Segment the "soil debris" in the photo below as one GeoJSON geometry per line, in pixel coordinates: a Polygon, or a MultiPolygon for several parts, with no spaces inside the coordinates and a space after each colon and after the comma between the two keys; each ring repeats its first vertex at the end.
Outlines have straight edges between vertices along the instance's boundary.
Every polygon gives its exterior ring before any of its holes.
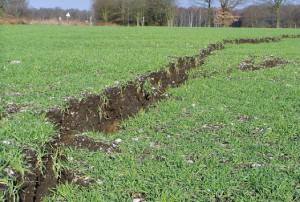
{"type": "MultiPolygon", "coordinates": [[[[113,153],[119,151],[116,147],[92,140],[89,138],[83,136],[69,135],[63,135],[50,142],[45,145],[45,154],[40,161],[43,163],[42,168],[35,152],[30,150],[24,150],[23,152],[25,156],[26,167],[30,168],[30,172],[25,172],[24,177],[20,173],[16,173],[17,179],[15,183],[18,184],[23,184],[18,192],[19,201],[23,202],[42,201],[43,198],[48,195],[51,194],[51,190],[55,189],[57,185],[63,183],[68,182],[72,182],[79,185],[86,186],[95,182],[88,179],[81,177],[76,178],[76,174],[69,170],[56,170],[55,165],[60,161],[66,161],[66,156],[59,154],[59,148],[64,147],[72,147],[76,149],[89,149],[90,151],[97,152],[113,153]]],[[[0,189],[7,189],[7,185],[0,183],[0,189]]],[[[10,198],[7,199],[10,201],[10,198]]]]}
{"type": "Polygon", "coordinates": [[[300,38],[300,35],[283,35],[280,37],[285,38],[300,38]]]}
{"type": "Polygon", "coordinates": [[[278,42],[282,39],[281,38],[271,37],[266,37],[266,38],[250,39],[225,39],[223,40],[224,44],[230,43],[241,44],[249,43],[254,44],[265,43],[274,42],[278,42]]]}
{"type": "Polygon", "coordinates": [[[207,131],[216,131],[221,129],[226,128],[226,125],[222,123],[218,124],[205,124],[201,127],[200,128],[196,128],[195,131],[197,133],[207,131]]]}
{"type": "Polygon", "coordinates": [[[245,115],[243,116],[239,115],[238,117],[237,115],[237,120],[240,122],[250,122],[251,121],[251,117],[245,115]]]}
{"type": "Polygon", "coordinates": [[[69,135],[62,135],[60,139],[55,143],[57,147],[71,147],[75,149],[87,149],[93,152],[100,152],[98,151],[104,152],[110,154],[118,151],[118,149],[112,145],[105,144],[91,139],[85,136],[69,135]]]}
{"type": "Polygon", "coordinates": [[[263,56],[267,58],[263,61],[259,63],[254,60],[253,56],[248,60],[242,61],[239,66],[239,69],[243,71],[251,70],[253,71],[260,70],[266,68],[271,69],[269,68],[274,68],[274,67],[283,65],[291,63],[292,62],[286,61],[278,57],[275,57],[271,55],[272,56],[263,56]]]}
{"type": "Polygon", "coordinates": [[[8,116],[19,112],[23,110],[24,110],[24,106],[20,104],[16,104],[13,102],[9,102],[5,107],[1,109],[0,107],[0,121],[3,117],[4,118],[8,116]]]}
{"type": "Polygon", "coordinates": [[[25,172],[25,174],[23,177],[19,172],[17,179],[17,184],[23,184],[18,192],[19,197],[19,201],[23,202],[36,201],[42,201],[43,197],[50,194],[51,192],[50,190],[56,187],[57,184],[60,183],[60,179],[57,178],[53,169],[54,162],[53,158],[53,154],[55,153],[56,148],[53,147],[53,141],[46,144],[45,148],[47,152],[42,158],[41,160],[43,163],[43,167],[44,168],[40,169],[40,163],[35,152],[30,150],[22,151],[25,155],[26,163],[28,168],[31,168],[30,172],[25,172]]]}

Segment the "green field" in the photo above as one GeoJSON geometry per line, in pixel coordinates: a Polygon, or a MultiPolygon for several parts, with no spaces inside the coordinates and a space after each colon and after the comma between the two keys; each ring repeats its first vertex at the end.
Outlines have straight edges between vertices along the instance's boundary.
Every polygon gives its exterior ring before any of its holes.
{"type": "MultiPolygon", "coordinates": [[[[47,197],[45,201],[131,201],[140,199],[146,201],[300,201],[300,99],[300,38],[295,39],[283,39],[279,42],[255,44],[226,44],[224,50],[215,51],[206,61],[204,65],[190,72],[191,79],[179,88],[167,90],[170,99],[162,101],[124,122],[120,127],[120,131],[112,135],[92,132],[81,134],[106,143],[115,144],[120,151],[111,153],[61,148],[58,152],[66,155],[68,161],[55,164],[56,168],[67,168],[75,173],[74,179],[84,179],[89,183],[88,187],[69,183],[59,185],[52,195],[47,197]],[[240,62],[254,58],[259,62],[271,57],[278,57],[290,63],[270,69],[263,69],[259,71],[239,71],[240,62]]],[[[18,186],[13,184],[14,174],[9,175],[10,171],[23,173],[31,169],[26,166],[22,152],[25,148],[36,151],[40,160],[45,153],[44,144],[58,134],[53,125],[45,121],[44,115],[40,112],[56,106],[64,107],[66,98],[71,97],[82,98],[87,93],[100,93],[108,86],[123,85],[126,81],[133,80],[137,75],[163,68],[167,64],[176,56],[188,56],[195,55],[207,45],[224,39],[247,38],[278,37],[284,34],[300,35],[299,29],[238,29],[222,28],[218,29],[145,27],[139,28],[107,27],[35,26],[2,26],[1,30],[0,109],[4,112],[11,103],[21,107],[21,112],[0,119],[0,183],[5,184],[10,188],[5,190],[11,194],[17,193],[18,186]],[[12,61],[21,61],[21,64],[11,64],[12,61]]],[[[0,189],[0,199],[4,197],[0,189]]]]}
{"type": "Polygon", "coordinates": [[[21,103],[27,109],[39,109],[56,105],[62,105],[65,97],[72,96],[77,97],[86,92],[98,93],[107,86],[115,85],[116,81],[123,82],[134,79],[136,75],[162,68],[166,64],[171,61],[173,56],[188,56],[196,54],[207,45],[224,39],[243,38],[253,38],[279,36],[283,34],[299,34],[299,30],[295,29],[286,30],[264,29],[211,29],[203,28],[199,29],[189,28],[154,28],[98,27],[38,26],[9,26],[1,25],[2,58],[1,63],[1,108],[10,102],[21,103]],[[21,61],[21,65],[12,65],[10,61],[21,61]]]}

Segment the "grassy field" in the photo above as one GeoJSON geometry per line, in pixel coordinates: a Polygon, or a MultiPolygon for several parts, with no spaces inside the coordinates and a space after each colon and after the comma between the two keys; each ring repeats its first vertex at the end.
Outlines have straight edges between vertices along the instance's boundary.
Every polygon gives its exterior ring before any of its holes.
{"type": "Polygon", "coordinates": [[[300,122],[300,87],[299,83],[300,75],[299,55],[297,55],[299,40],[287,40],[278,44],[242,45],[229,45],[226,50],[217,53],[209,58],[209,62],[201,69],[192,73],[197,75],[208,74],[216,71],[220,74],[206,78],[199,78],[191,80],[185,85],[178,89],[173,89],[169,91],[171,99],[158,104],[147,112],[141,112],[138,116],[127,121],[122,126],[120,132],[110,136],[103,134],[92,133],[88,135],[104,142],[122,139],[118,146],[122,153],[109,154],[101,153],[92,153],[86,150],[78,151],[67,149],[61,152],[68,154],[69,162],[66,166],[77,172],[78,176],[99,182],[88,188],[84,188],[74,185],[61,185],[49,201],[69,199],[74,201],[87,199],[106,201],[131,201],[135,199],[142,199],[148,201],[298,201],[300,197],[300,171],[299,167],[300,159],[299,140],[300,122]],[[241,72],[238,68],[240,59],[246,59],[252,54],[271,54],[299,62],[270,70],[263,70],[255,72],[241,72]],[[278,47],[288,48],[288,52],[276,51],[278,47]],[[230,73],[226,73],[229,68],[234,70],[230,73]]]}
{"type": "MultiPolygon", "coordinates": [[[[111,135],[91,132],[84,134],[102,142],[115,143],[121,152],[113,153],[93,152],[86,150],[74,150],[70,148],[62,148],[59,152],[67,155],[68,162],[60,162],[61,166],[74,171],[77,179],[85,179],[92,182],[89,187],[67,184],[60,185],[45,201],[131,201],[135,200],[157,201],[300,201],[300,153],[299,148],[300,132],[300,72],[299,39],[285,39],[276,43],[250,44],[227,44],[224,50],[218,51],[206,59],[206,64],[190,73],[194,78],[178,89],[170,89],[168,92],[170,99],[159,103],[122,124],[118,133],[111,135]],[[260,62],[269,57],[279,57],[291,63],[283,66],[257,71],[242,71],[238,70],[240,62],[254,58],[260,62]]],[[[0,120],[0,181],[10,186],[10,192],[14,192],[17,187],[13,185],[14,175],[6,175],[11,171],[24,173],[27,169],[21,151],[25,149],[36,150],[40,160],[45,153],[43,145],[58,133],[51,124],[44,121],[44,115],[33,113],[56,106],[63,106],[65,97],[82,97],[86,92],[99,93],[107,86],[120,85],[126,81],[134,79],[136,75],[159,69],[172,60],[171,56],[193,55],[210,43],[225,39],[244,38],[277,37],[283,34],[300,34],[299,30],[251,29],[134,28],[36,26],[2,26],[2,34],[3,54],[1,54],[0,95],[2,110],[11,103],[22,105],[24,111],[0,120]],[[21,61],[21,64],[11,64],[11,61],[21,61]]]]}
{"type": "Polygon", "coordinates": [[[149,27],[151,28],[81,27],[55,26],[8,26],[2,25],[1,41],[2,45],[1,73],[0,77],[1,81],[1,100],[0,109],[10,102],[21,103],[25,109],[40,109],[49,108],[58,105],[63,105],[65,98],[70,96],[79,97],[86,92],[99,93],[103,88],[134,79],[136,75],[162,68],[166,64],[172,60],[172,56],[195,55],[208,44],[224,39],[241,38],[253,38],[279,36],[283,34],[299,34],[298,30],[294,29],[286,30],[262,29],[220,29],[216,31],[215,29],[163,28],[149,27]],[[21,61],[19,65],[11,64],[12,61],[21,61]]]}

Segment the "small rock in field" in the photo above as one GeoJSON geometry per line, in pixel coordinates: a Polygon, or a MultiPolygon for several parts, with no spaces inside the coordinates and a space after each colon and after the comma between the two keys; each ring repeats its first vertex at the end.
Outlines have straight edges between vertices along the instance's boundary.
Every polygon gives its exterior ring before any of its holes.
{"type": "Polygon", "coordinates": [[[8,168],[4,169],[4,170],[8,175],[9,177],[13,177],[15,173],[12,169],[8,168]]]}
{"type": "Polygon", "coordinates": [[[132,202],[142,202],[143,200],[144,199],[136,198],[132,200],[134,201],[132,202]]]}
{"type": "Polygon", "coordinates": [[[115,143],[118,144],[122,142],[122,139],[119,138],[115,140],[115,143]]]}
{"type": "Polygon", "coordinates": [[[10,145],[12,143],[10,141],[4,140],[3,139],[3,144],[10,145]]]}
{"type": "Polygon", "coordinates": [[[132,141],[138,141],[140,139],[138,138],[132,138],[132,141]]]}
{"type": "Polygon", "coordinates": [[[97,182],[100,186],[101,185],[105,182],[101,179],[98,179],[97,182]]]}
{"type": "Polygon", "coordinates": [[[23,62],[16,60],[12,61],[11,60],[10,64],[21,64],[23,62]]]}
{"type": "Polygon", "coordinates": [[[195,162],[192,160],[187,160],[186,162],[190,164],[193,164],[195,162]]]}
{"type": "Polygon", "coordinates": [[[262,167],[262,164],[256,163],[254,163],[252,164],[251,165],[252,168],[257,168],[262,167]]]}
{"type": "Polygon", "coordinates": [[[150,147],[160,147],[159,143],[155,141],[154,141],[150,143],[150,147]]]}

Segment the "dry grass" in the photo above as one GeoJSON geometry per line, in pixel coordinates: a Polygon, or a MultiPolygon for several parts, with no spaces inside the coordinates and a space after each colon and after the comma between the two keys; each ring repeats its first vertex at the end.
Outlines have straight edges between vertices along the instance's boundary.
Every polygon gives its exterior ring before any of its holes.
{"type": "Polygon", "coordinates": [[[29,24],[39,24],[56,25],[73,25],[84,26],[88,26],[89,24],[89,22],[85,22],[76,20],[68,21],[60,21],[54,18],[55,19],[45,20],[37,20],[33,19],[29,21],[29,24]]]}
{"type": "Polygon", "coordinates": [[[13,18],[10,17],[6,18],[0,19],[0,24],[28,24],[26,20],[17,18],[13,18]]]}
{"type": "Polygon", "coordinates": [[[45,20],[27,19],[16,18],[14,17],[8,16],[1,19],[0,20],[0,24],[37,24],[55,25],[73,25],[84,26],[88,26],[89,24],[89,22],[85,22],[76,20],[68,21],[58,21],[58,20],[54,18],[49,20],[45,20]]]}

